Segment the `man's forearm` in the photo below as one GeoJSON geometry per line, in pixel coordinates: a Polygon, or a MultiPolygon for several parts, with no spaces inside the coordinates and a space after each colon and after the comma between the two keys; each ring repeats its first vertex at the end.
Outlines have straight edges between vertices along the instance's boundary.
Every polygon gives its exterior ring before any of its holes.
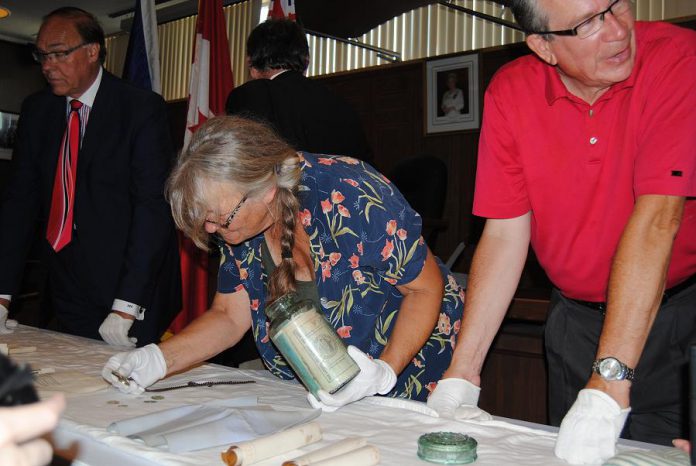
{"type": "Polygon", "coordinates": [[[463,320],[452,363],[442,378],[457,377],[464,378],[480,386],[480,373],[485,357],[505,315],[518,284],[528,251],[530,213],[519,218],[504,220],[488,221],[476,251],[469,276],[463,320]],[[512,227],[507,234],[495,227],[496,222],[510,222],[512,227]]]}
{"type": "Polygon", "coordinates": [[[192,322],[178,334],[159,344],[167,365],[167,373],[169,374],[183,370],[208,359],[238,342],[249,327],[241,327],[234,322],[222,311],[211,309],[192,322]]]}
{"type": "MultiPolygon", "coordinates": [[[[640,197],[625,229],[613,261],[609,284],[607,313],[597,352],[597,358],[613,356],[632,368],[636,368],[661,301],[674,238],[678,230],[684,207],[684,199],[679,197],[650,195],[640,197]]],[[[630,382],[608,383],[594,374],[587,387],[601,389],[612,395],[624,408],[629,405],[630,382]]]]}

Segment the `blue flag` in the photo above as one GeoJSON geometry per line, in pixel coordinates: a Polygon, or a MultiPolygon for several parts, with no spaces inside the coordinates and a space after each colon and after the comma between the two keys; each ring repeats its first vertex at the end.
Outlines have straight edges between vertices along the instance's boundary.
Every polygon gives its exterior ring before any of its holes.
{"type": "Polygon", "coordinates": [[[139,87],[161,93],[159,58],[157,34],[157,24],[154,4],[154,0],[136,0],[134,11],[134,16],[128,44],[123,73],[123,78],[139,87]]]}

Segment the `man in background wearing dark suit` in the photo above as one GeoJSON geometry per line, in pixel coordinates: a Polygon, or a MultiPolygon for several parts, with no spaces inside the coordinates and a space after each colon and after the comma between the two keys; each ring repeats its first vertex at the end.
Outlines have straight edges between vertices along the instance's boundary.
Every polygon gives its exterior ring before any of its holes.
{"type": "MultiPolygon", "coordinates": [[[[249,117],[269,123],[287,141],[296,149],[314,153],[337,154],[351,156],[372,163],[372,155],[359,117],[346,101],[333,93],[321,83],[303,76],[309,63],[309,48],[304,31],[296,22],[287,20],[268,20],[256,27],[247,38],[247,60],[252,80],[232,90],[227,99],[226,114],[249,117]]],[[[249,332],[233,349],[224,352],[215,362],[235,366],[241,362],[258,357],[257,351],[249,332]]]]}
{"type": "Polygon", "coordinates": [[[348,155],[371,162],[371,153],[358,115],[343,99],[333,93],[321,83],[303,76],[309,62],[309,49],[304,31],[296,22],[285,20],[269,20],[254,28],[247,41],[247,58],[252,80],[233,90],[227,98],[226,113],[252,117],[269,122],[295,149],[316,153],[348,155]]]}
{"type": "Polygon", "coordinates": [[[143,345],[157,341],[182,304],[178,252],[174,226],[169,207],[162,194],[173,153],[164,102],[159,95],[130,86],[102,69],[105,54],[103,30],[91,14],[77,8],[65,7],[54,11],[45,17],[39,32],[34,54],[50,87],[27,98],[22,107],[13,159],[13,175],[5,191],[0,209],[0,306],[8,307],[12,295],[17,293],[22,269],[38,222],[41,229],[41,252],[48,271],[48,283],[42,305],[48,311],[54,311],[59,331],[97,339],[101,337],[109,344],[123,346],[143,345]]]}

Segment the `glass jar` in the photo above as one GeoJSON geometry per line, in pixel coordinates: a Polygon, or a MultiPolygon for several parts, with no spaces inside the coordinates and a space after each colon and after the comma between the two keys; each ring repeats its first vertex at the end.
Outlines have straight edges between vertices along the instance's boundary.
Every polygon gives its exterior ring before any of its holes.
{"type": "Polygon", "coordinates": [[[279,298],[265,309],[270,325],[269,332],[270,338],[300,380],[313,395],[317,396],[318,389],[333,394],[355,377],[360,371],[359,367],[349,355],[345,345],[325,318],[316,308],[311,300],[299,300],[295,293],[289,293],[279,298]]]}

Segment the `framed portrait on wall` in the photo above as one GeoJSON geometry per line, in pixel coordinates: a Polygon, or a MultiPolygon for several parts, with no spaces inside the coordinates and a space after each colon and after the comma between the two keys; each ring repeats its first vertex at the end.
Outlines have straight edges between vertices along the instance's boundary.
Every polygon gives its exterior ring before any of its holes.
{"type": "Polygon", "coordinates": [[[425,124],[426,134],[476,129],[479,128],[479,85],[478,54],[469,54],[452,57],[426,61],[426,95],[425,99],[426,113],[425,124]]]}
{"type": "Polygon", "coordinates": [[[0,111],[0,159],[10,160],[12,157],[12,153],[16,137],[17,122],[20,115],[13,113],[0,111]]]}

